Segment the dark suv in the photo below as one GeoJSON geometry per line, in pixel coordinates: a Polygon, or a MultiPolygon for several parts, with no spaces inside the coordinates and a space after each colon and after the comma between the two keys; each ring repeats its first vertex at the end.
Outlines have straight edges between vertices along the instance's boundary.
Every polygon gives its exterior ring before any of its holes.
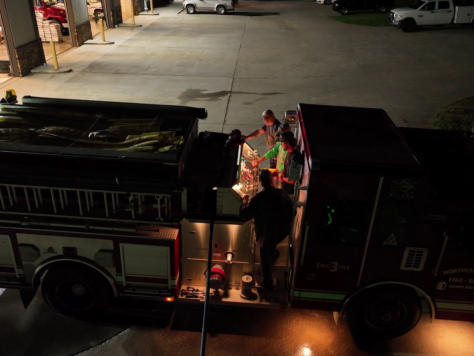
{"type": "Polygon", "coordinates": [[[384,12],[388,12],[393,6],[394,0],[336,0],[333,4],[333,10],[339,12],[344,15],[349,14],[353,12],[369,12],[373,11],[384,12]]]}

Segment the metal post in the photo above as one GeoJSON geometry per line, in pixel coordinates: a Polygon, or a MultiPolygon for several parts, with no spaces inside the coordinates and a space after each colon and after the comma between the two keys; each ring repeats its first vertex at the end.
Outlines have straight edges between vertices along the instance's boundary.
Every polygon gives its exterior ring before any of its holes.
{"type": "Polygon", "coordinates": [[[55,45],[55,43],[54,41],[50,41],[51,51],[52,51],[53,65],[55,71],[58,71],[59,69],[59,65],[58,61],[57,56],[55,45]]]}
{"type": "Polygon", "coordinates": [[[39,208],[39,203],[37,193],[37,188],[32,188],[33,194],[35,205],[36,208],[39,208]]]}
{"type": "Polygon", "coordinates": [[[105,37],[105,33],[104,22],[102,18],[101,19],[100,17],[99,22],[101,33],[101,38],[102,42],[105,42],[106,41],[105,37]]]}
{"type": "Polygon", "coordinates": [[[42,66],[35,68],[34,68],[30,71],[33,73],[54,74],[68,73],[73,71],[69,68],[65,68],[61,69],[60,70],[54,41],[50,41],[50,45],[52,54],[53,65],[53,69],[52,69],[46,64],[42,66]]]}
{"type": "Polygon", "coordinates": [[[135,26],[136,26],[135,17],[135,11],[134,4],[134,0],[131,0],[132,18],[132,25],[135,26]]]}
{"type": "Polygon", "coordinates": [[[9,200],[10,206],[13,206],[14,204],[14,200],[13,202],[11,191],[9,186],[6,186],[7,193],[9,200]]]}
{"type": "Polygon", "coordinates": [[[54,214],[58,213],[57,212],[57,209],[55,199],[54,193],[53,189],[50,189],[51,200],[53,208],[54,214]]]}
{"type": "Polygon", "coordinates": [[[78,204],[80,216],[84,216],[83,215],[82,200],[81,199],[80,192],[81,191],[77,190],[77,194],[78,204]]]}
{"type": "Polygon", "coordinates": [[[28,211],[31,212],[31,207],[29,199],[28,188],[24,187],[23,190],[24,188],[25,199],[27,206],[28,211]]]}
{"type": "Polygon", "coordinates": [[[106,217],[110,216],[109,215],[108,205],[107,198],[107,194],[106,192],[102,193],[104,194],[104,204],[106,217]]]}
{"type": "Polygon", "coordinates": [[[63,194],[63,190],[59,189],[58,190],[60,201],[60,205],[62,210],[64,210],[65,205],[64,204],[63,194]]]}
{"type": "Polygon", "coordinates": [[[210,272],[212,265],[212,255],[213,239],[214,221],[214,217],[210,223],[209,245],[208,248],[208,263],[206,275],[206,286],[204,306],[203,315],[202,326],[201,339],[201,343],[200,356],[205,356],[207,336],[208,320],[209,295],[210,291],[210,272]]]}
{"type": "Polygon", "coordinates": [[[154,12],[154,7],[153,0],[150,0],[150,10],[153,15],[154,12]]]}

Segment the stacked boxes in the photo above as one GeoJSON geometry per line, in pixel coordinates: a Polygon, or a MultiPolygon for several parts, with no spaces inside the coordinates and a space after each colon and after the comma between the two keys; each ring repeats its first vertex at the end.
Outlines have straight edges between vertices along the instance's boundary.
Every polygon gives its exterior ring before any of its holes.
{"type": "Polygon", "coordinates": [[[57,42],[61,42],[63,41],[61,29],[61,25],[57,21],[51,20],[45,20],[40,12],[36,12],[36,18],[39,34],[42,42],[48,42],[52,41],[57,42]]]}

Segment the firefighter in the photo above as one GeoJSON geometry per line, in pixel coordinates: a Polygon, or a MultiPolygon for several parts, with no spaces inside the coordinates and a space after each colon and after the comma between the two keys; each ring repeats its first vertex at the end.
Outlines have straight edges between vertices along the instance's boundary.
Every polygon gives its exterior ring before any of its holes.
{"type": "Polygon", "coordinates": [[[292,132],[284,132],[282,135],[282,143],[283,149],[287,152],[285,158],[283,171],[281,172],[279,177],[280,179],[282,190],[288,195],[294,194],[294,188],[295,184],[300,178],[301,173],[303,164],[303,157],[297,147],[297,143],[295,138],[292,132]]]}
{"type": "MultiPolygon", "coordinates": [[[[265,135],[265,138],[267,150],[269,150],[274,147],[278,140],[282,126],[279,120],[277,120],[272,110],[268,109],[262,113],[262,117],[264,124],[261,128],[256,130],[247,136],[246,135],[245,140],[250,140],[260,136],[265,135]]],[[[270,160],[270,168],[276,168],[277,161],[274,158],[270,160]]]]}
{"type": "Polygon", "coordinates": [[[257,242],[260,247],[260,253],[263,277],[263,286],[265,291],[271,291],[273,288],[272,273],[272,266],[274,262],[278,257],[276,249],[277,244],[285,238],[289,234],[292,221],[292,205],[290,200],[283,194],[282,190],[275,188],[272,183],[272,174],[267,170],[263,170],[260,175],[260,180],[263,190],[256,195],[249,203],[249,197],[245,196],[241,210],[241,218],[245,220],[254,219],[257,242]]]}
{"type": "Polygon", "coordinates": [[[294,173],[298,171],[298,167],[293,167],[292,163],[297,156],[296,139],[291,131],[286,131],[281,134],[281,142],[279,142],[259,159],[252,162],[252,165],[255,166],[268,159],[276,158],[277,163],[276,166],[277,175],[280,183],[286,194],[293,194],[293,190],[294,185],[299,178],[299,173],[294,173]],[[287,156],[290,151],[290,159],[287,161],[287,156]]]}

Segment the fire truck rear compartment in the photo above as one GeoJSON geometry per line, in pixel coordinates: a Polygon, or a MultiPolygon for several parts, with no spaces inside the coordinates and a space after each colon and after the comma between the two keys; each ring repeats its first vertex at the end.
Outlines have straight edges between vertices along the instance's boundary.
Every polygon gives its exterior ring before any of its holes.
{"type": "Polygon", "coordinates": [[[214,224],[212,255],[212,264],[216,271],[222,270],[222,275],[217,274],[214,279],[212,291],[215,295],[213,302],[226,304],[259,305],[275,305],[288,302],[289,274],[290,269],[288,239],[281,242],[278,247],[279,257],[275,263],[273,274],[277,288],[272,301],[263,298],[256,287],[261,280],[261,269],[258,249],[255,239],[252,221],[244,222],[240,220],[239,215],[243,195],[252,197],[256,194],[258,186],[258,168],[252,166],[251,162],[259,156],[247,143],[239,144],[225,134],[206,132],[202,132],[194,144],[188,164],[184,173],[184,179],[189,189],[187,218],[181,222],[181,289],[178,298],[179,302],[199,302],[204,300],[211,220],[214,224]],[[251,279],[251,287],[242,282],[242,277],[251,279]],[[247,296],[242,290],[243,283],[245,288],[251,288],[247,296]]]}
{"type": "MultiPolygon", "coordinates": [[[[212,265],[223,272],[214,284],[212,290],[214,297],[213,302],[228,304],[241,304],[245,305],[256,304],[275,305],[286,304],[288,300],[289,275],[290,269],[288,237],[277,245],[279,255],[273,266],[273,274],[275,289],[271,299],[263,295],[258,287],[261,283],[261,270],[259,253],[254,236],[252,222],[246,222],[234,223],[216,220],[214,227],[212,261],[212,265]],[[247,275],[251,275],[251,292],[246,296],[245,283],[247,275]]],[[[182,253],[181,290],[178,298],[180,302],[196,302],[203,301],[206,284],[207,259],[210,230],[210,224],[192,221],[185,219],[182,224],[182,253]]]]}

